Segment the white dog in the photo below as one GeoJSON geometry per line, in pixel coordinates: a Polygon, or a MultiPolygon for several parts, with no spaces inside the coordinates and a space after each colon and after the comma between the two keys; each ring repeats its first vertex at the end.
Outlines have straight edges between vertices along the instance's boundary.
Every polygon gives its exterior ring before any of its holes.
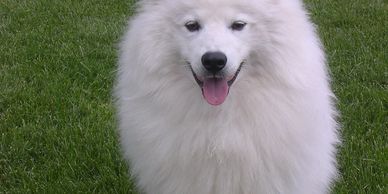
{"type": "Polygon", "coordinates": [[[125,158],[131,163],[131,172],[136,178],[140,191],[151,194],[254,194],[258,193],[315,194],[328,193],[336,176],[335,153],[338,140],[334,106],[323,52],[313,26],[309,21],[301,1],[297,0],[142,0],[138,5],[138,11],[131,19],[128,30],[121,44],[116,92],[121,143],[125,158]]]}

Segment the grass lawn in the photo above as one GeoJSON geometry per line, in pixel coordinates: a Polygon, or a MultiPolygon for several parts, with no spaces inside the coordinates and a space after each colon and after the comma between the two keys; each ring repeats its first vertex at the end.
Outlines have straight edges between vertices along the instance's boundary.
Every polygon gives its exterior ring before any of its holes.
{"type": "MultiPolygon", "coordinates": [[[[130,14],[131,0],[91,0],[87,1],[65,0],[1,0],[0,5],[0,179],[0,193],[137,193],[127,174],[127,168],[120,155],[118,148],[111,94],[116,63],[116,44],[125,27],[126,20],[130,14]]],[[[342,176],[334,189],[335,193],[388,193],[388,19],[388,2],[383,0],[332,0],[328,1],[308,0],[307,8],[311,11],[314,22],[318,24],[320,33],[327,51],[328,58],[333,76],[333,86],[338,99],[338,106],[342,113],[341,117],[343,145],[340,150],[339,163],[342,176]]]]}

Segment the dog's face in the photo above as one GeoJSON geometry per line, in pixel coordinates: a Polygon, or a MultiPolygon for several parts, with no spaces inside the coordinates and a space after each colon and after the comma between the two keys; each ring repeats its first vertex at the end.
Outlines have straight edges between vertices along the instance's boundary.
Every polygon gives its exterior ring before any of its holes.
{"type": "Polygon", "coordinates": [[[203,79],[209,76],[225,77],[231,79],[241,64],[246,59],[249,52],[249,48],[246,40],[248,39],[250,31],[251,20],[248,15],[240,14],[218,17],[215,15],[203,13],[204,17],[198,16],[200,14],[189,14],[180,21],[181,27],[180,31],[182,41],[180,45],[183,56],[191,66],[198,77],[198,78],[203,79]],[[212,64],[214,59],[217,64],[212,64]]]}
{"type": "Polygon", "coordinates": [[[209,104],[214,105],[219,105],[224,102],[232,85],[237,78],[241,69],[249,61],[249,57],[252,47],[253,35],[255,31],[256,22],[249,12],[239,9],[239,6],[216,3],[213,4],[208,6],[203,6],[199,9],[192,5],[178,18],[175,21],[177,28],[176,38],[179,51],[183,61],[190,66],[193,76],[200,87],[204,97],[209,104]]]}
{"type": "Polygon", "coordinates": [[[143,66],[147,67],[147,71],[156,69],[163,73],[162,79],[167,77],[171,80],[172,76],[178,76],[177,73],[181,73],[182,67],[189,67],[186,72],[190,80],[197,83],[206,101],[212,105],[221,105],[226,99],[230,90],[243,76],[247,75],[246,67],[250,67],[258,57],[256,56],[266,45],[268,41],[266,24],[268,19],[267,15],[270,11],[271,5],[277,0],[198,0],[194,1],[178,0],[140,0],[142,7],[137,20],[132,23],[134,31],[132,37],[136,37],[132,42],[138,41],[140,57],[143,62],[143,66]],[[171,73],[171,76],[164,76],[166,72],[171,73]]]}

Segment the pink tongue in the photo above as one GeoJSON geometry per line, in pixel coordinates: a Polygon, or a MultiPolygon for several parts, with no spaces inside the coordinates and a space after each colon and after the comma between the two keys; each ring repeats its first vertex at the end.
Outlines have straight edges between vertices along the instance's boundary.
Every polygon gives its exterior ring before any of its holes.
{"type": "Polygon", "coordinates": [[[203,93],[204,97],[209,104],[214,105],[218,105],[222,104],[225,100],[227,96],[229,91],[229,87],[226,80],[225,79],[213,78],[209,78],[205,80],[203,84],[203,93]]]}

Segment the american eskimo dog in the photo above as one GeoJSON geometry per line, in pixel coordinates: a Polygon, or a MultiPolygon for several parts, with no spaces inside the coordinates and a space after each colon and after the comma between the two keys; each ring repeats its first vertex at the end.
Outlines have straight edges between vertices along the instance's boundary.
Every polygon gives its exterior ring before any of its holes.
{"type": "Polygon", "coordinates": [[[117,100],[120,140],[124,156],[130,162],[131,174],[136,177],[138,188],[143,192],[151,194],[254,194],[258,193],[315,194],[328,193],[336,174],[335,158],[337,138],[336,111],[332,101],[333,95],[330,88],[327,68],[320,42],[300,0],[142,0],[137,5],[137,11],[130,21],[128,29],[120,45],[119,67],[115,95],[117,100]]]}

